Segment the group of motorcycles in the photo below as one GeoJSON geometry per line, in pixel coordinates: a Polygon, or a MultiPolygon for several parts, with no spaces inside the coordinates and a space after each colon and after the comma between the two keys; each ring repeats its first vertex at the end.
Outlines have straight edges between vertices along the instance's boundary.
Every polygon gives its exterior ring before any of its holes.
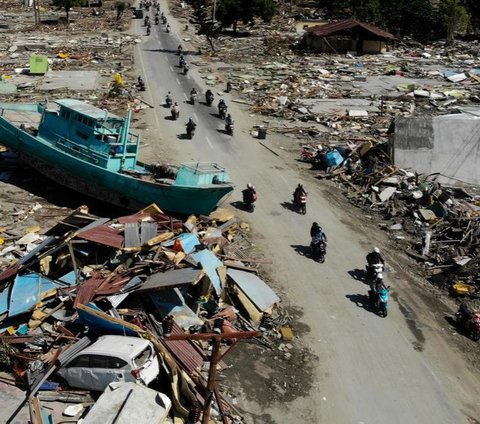
{"type": "MultiPolygon", "coordinates": [[[[221,99],[218,105],[218,112],[220,117],[225,120],[225,132],[233,137],[234,122],[230,115],[226,113],[228,108],[223,99],[221,99]]],[[[180,108],[177,102],[173,103],[172,93],[168,92],[165,99],[165,106],[171,109],[171,115],[173,120],[177,120],[180,113],[180,108]]],[[[191,139],[194,135],[196,125],[191,117],[186,124],[187,136],[191,139]]],[[[207,106],[211,106],[214,100],[214,96],[210,89],[205,93],[205,102],[207,106]]],[[[190,93],[190,102],[193,106],[196,103],[198,94],[194,87],[190,93]]]]}
{"type": "MultiPolygon", "coordinates": [[[[157,3],[155,6],[156,10],[154,21],[155,25],[159,25],[161,19],[163,24],[166,24],[166,32],[169,33],[170,31],[170,26],[167,22],[167,19],[163,12],[162,12],[160,16],[160,7],[157,3]]],[[[146,34],[148,37],[151,33],[151,25],[150,18],[147,14],[144,19],[144,25],[146,28],[146,34]]],[[[149,6],[147,3],[145,6],[146,11],[149,11],[149,6]]],[[[144,3],[140,3],[140,7],[142,8],[144,3]]]]}

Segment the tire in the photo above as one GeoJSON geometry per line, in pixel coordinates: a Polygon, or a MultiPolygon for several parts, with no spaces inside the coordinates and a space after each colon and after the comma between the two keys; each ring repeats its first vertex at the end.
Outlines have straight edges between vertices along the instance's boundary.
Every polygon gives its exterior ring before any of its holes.
{"type": "Polygon", "coordinates": [[[320,263],[324,263],[325,261],[325,255],[321,254],[319,257],[319,261],[320,263]]]}
{"type": "Polygon", "coordinates": [[[304,216],[306,213],[306,206],[304,205],[301,210],[301,212],[304,216]]]}
{"type": "Polygon", "coordinates": [[[478,331],[471,331],[470,333],[470,337],[473,341],[478,342],[480,339],[480,332],[478,331]]]}

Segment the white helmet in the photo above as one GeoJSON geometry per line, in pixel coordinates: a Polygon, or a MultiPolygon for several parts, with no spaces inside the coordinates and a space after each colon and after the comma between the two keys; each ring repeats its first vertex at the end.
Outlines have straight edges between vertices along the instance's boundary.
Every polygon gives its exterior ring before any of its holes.
{"type": "Polygon", "coordinates": [[[373,251],[374,249],[374,252],[379,253],[380,253],[380,251],[378,247],[374,247],[373,251]]]}
{"type": "Polygon", "coordinates": [[[252,184],[250,183],[249,183],[247,184],[247,188],[251,188],[249,189],[253,188],[252,184]]]}

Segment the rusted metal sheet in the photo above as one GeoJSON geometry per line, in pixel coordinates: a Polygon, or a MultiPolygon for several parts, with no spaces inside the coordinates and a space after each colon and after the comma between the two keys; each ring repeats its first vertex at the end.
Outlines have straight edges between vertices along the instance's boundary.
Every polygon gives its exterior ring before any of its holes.
{"type": "Polygon", "coordinates": [[[124,237],[115,230],[109,227],[102,225],[80,233],[75,237],[94,242],[100,244],[112,247],[117,249],[121,249],[123,247],[124,237]]]}
{"type": "MultiPolygon", "coordinates": [[[[9,279],[17,274],[19,267],[19,265],[18,264],[8,268],[0,274],[0,284],[9,279]]],[[[1,285],[0,287],[1,289],[1,285]]]]}
{"type": "Polygon", "coordinates": [[[86,305],[92,300],[96,293],[96,291],[105,280],[101,278],[92,277],[86,281],[78,287],[77,295],[75,299],[74,306],[75,308],[79,304],[86,305]]]}
{"type": "Polygon", "coordinates": [[[306,32],[318,37],[325,37],[329,36],[345,31],[355,29],[359,29],[365,31],[374,35],[377,37],[391,40],[395,39],[394,35],[382,30],[377,27],[358,21],[354,19],[348,19],[323,25],[319,25],[311,27],[306,29],[306,32]]]}
{"type": "MultiPolygon", "coordinates": [[[[207,359],[201,350],[188,340],[169,341],[162,338],[162,342],[183,368],[189,375],[200,370],[204,361],[207,359]]],[[[174,321],[171,335],[185,335],[185,333],[174,321]]]]}

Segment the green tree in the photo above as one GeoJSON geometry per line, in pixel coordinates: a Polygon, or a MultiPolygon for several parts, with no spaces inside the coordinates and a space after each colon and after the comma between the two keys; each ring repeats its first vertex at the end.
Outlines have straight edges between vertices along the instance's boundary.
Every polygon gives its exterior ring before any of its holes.
{"type": "Polygon", "coordinates": [[[122,16],[126,9],[126,3],[123,1],[116,1],[115,3],[116,13],[117,11],[116,19],[117,21],[120,20],[121,16],[122,16]]]}
{"type": "Polygon", "coordinates": [[[238,23],[242,22],[246,24],[252,22],[255,17],[259,17],[266,22],[270,22],[274,15],[276,10],[275,4],[273,0],[217,0],[218,5],[216,11],[215,16],[221,23],[221,27],[226,28],[232,26],[235,33],[237,31],[238,23]]]}
{"type": "Polygon", "coordinates": [[[439,7],[439,11],[444,28],[446,39],[447,37],[447,43],[450,43],[453,39],[456,31],[466,30],[469,23],[469,17],[465,9],[458,0],[442,0],[439,7]]]}
{"type": "Polygon", "coordinates": [[[189,22],[194,24],[197,30],[197,35],[205,35],[207,40],[210,45],[212,52],[215,52],[214,40],[218,37],[220,26],[217,22],[215,22],[212,16],[213,11],[209,6],[208,0],[198,0],[191,2],[193,9],[193,15],[189,22]]]}
{"type": "Polygon", "coordinates": [[[470,22],[474,31],[479,31],[480,29],[480,1],[478,0],[463,0],[461,3],[465,8],[467,12],[470,16],[470,22]]]}
{"type": "Polygon", "coordinates": [[[66,14],[67,24],[71,23],[70,22],[70,9],[75,6],[80,6],[83,2],[83,0],[53,0],[52,3],[53,5],[64,9],[66,14]]]}

